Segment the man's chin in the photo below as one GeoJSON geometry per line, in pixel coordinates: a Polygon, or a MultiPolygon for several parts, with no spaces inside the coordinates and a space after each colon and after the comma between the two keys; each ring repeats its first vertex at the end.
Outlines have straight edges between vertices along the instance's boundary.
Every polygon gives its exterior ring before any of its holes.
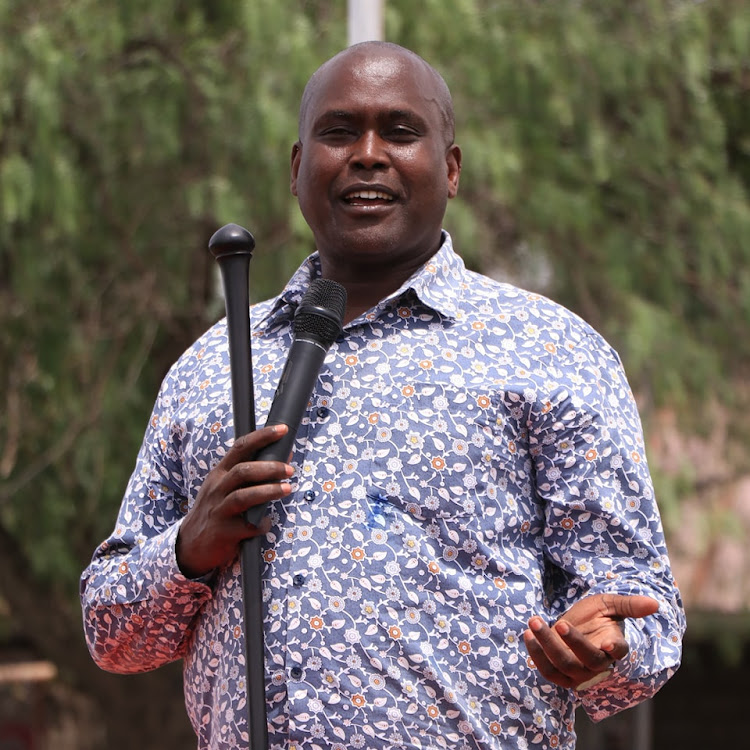
{"type": "MultiPolygon", "coordinates": [[[[370,225],[361,225],[349,231],[340,233],[333,242],[328,242],[328,248],[336,248],[327,254],[336,258],[337,262],[358,259],[364,262],[368,261],[382,265],[385,259],[395,253],[398,254],[398,249],[404,246],[404,240],[401,235],[388,230],[380,224],[374,223],[370,225]]],[[[322,247],[321,254],[326,254],[322,247]]]]}
{"type": "Polygon", "coordinates": [[[425,260],[436,252],[440,245],[441,229],[436,230],[433,239],[427,235],[415,236],[413,231],[397,231],[387,222],[377,222],[370,224],[363,223],[339,234],[333,242],[328,242],[328,247],[334,250],[328,254],[338,262],[350,262],[356,258],[363,264],[374,263],[386,271],[388,263],[413,265],[420,262],[420,258],[425,260]]]}

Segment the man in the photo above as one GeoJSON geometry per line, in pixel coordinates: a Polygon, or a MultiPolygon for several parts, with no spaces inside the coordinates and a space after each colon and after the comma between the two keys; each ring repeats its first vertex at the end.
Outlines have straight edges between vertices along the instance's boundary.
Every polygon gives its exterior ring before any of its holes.
{"type": "Polygon", "coordinates": [[[457,193],[462,154],[453,141],[453,110],[446,83],[423,59],[393,44],[363,43],[338,54],[313,74],[301,101],[299,138],[291,154],[291,188],[315,239],[317,252],[303,263],[279,297],[252,308],[256,403],[264,419],[290,344],[292,312],[312,278],[321,275],[343,284],[349,293],[344,333],[329,352],[289,464],[249,460],[286,428],[263,428],[233,443],[225,324],[216,324],[178,361],[165,379],[114,530],[81,578],[86,634],[93,656],[103,668],[123,672],[142,671],[184,657],[186,703],[201,748],[246,747],[244,654],[237,552],[240,539],[264,533],[265,634],[269,736],[273,748],[573,748],[573,713],[579,700],[596,720],[651,696],[678,668],[684,616],[671,574],[646,462],[637,412],[617,356],[594,331],[574,315],[546,299],[467,271],[441,226],[447,202],[457,193]],[[269,501],[271,512],[259,529],[244,523],[243,510],[269,501]]]}

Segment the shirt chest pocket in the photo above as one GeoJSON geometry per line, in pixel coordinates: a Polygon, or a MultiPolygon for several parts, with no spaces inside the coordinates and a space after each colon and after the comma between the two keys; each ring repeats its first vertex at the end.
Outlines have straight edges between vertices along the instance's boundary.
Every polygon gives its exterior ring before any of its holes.
{"type": "Polygon", "coordinates": [[[517,449],[507,428],[507,413],[501,398],[490,392],[473,391],[440,384],[414,382],[407,385],[398,385],[372,397],[362,404],[369,426],[358,438],[360,459],[367,460],[369,480],[387,502],[417,519],[454,518],[477,514],[485,502],[493,503],[497,500],[499,475],[508,471],[503,465],[515,461],[517,449]]]}

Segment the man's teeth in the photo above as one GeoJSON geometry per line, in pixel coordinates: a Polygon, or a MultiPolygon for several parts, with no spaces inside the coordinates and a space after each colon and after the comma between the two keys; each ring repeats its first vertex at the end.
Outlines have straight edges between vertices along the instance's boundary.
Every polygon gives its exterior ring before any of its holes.
{"type": "Polygon", "coordinates": [[[393,196],[379,191],[371,190],[369,191],[360,191],[349,194],[347,200],[360,199],[373,200],[378,199],[390,201],[393,201],[393,196]]]}

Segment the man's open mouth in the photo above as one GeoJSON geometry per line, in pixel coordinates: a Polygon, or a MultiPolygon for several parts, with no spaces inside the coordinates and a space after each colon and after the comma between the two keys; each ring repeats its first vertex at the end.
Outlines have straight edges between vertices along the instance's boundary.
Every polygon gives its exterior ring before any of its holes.
{"type": "Polygon", "coordinates": [[[365,203],[377,201],[391,202],[395,200],[395,198],[392,194],[377,190],[358,190],[347,194],[344,198],[344,201],[351,204],[354,203],[365,203]]]}

